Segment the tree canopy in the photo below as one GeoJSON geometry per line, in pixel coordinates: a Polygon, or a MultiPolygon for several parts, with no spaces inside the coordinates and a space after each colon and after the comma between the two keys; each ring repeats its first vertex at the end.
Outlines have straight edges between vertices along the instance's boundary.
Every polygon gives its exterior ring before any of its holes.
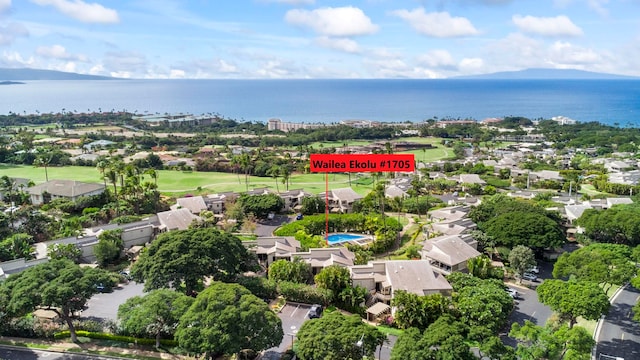
{"type": "Polygon", "coordinates": [[[187,310],[193,302],[193,298],[178,292],[167,289],[158,289],[150,292],[143,296],[137,296],[130,298],[118,307],[118,319],[121,326],[125,332],[131,335],[142,337],[150,336],[156,338],[156,347],[160,347],[160,340],[163,335],[168,336],[173,336],[180,318],[187,310]]]}
{"type": "Polygon", "coordinates": [[[104,270],[91,268],[81,267],[69,260],[61,259],[51,261],[31,267],[20,273],[13,275],[0,284],[0,298],[7,304],[0,304],[3,308],[0,312],[4,312],[11,316],[22,316],[35,310],[39,307],[49,308],[58,314],[68,325],[72,341],[77,340],[72,318],[73,313],[84,309],[87,302],[93,295],[99,292],[97,285],[101,284],[107,288],[112,288],[115,284],[111,275],[104,270]]]}
{"type": "Polygon", "coordinates": [[[484,231],[486,235],[494,239],[496,244],[511,248],[519,245],[523,245],[535,248],[559,247],[566,239],[560,225],[560,219],[558,214],[547,210],[533,203],[508,197],[502,194],[497,194],[488,199],[478,206],[473,208],[469,214],[470,218],[477,223],[480,230],[484,231]]]}
{"type": "Polygon", "coordinates": [[[312,272],[311,265],[307,263],[299,257],[295,257],[292,262],[284,259],[277,260],[270,265],[268,271],[268,279],[277,282],[282,281],[286,281],[298,283],[310,283],[312,278],[312,272]]]}
{"type": "Polygon", "coordinates": [[[605,210],[601,210],[587,209],[575,223],[585,228],[584,234],[589,238],[597,242],[624,244],[633,246],[640,245],[640,204],[635,203],[633,204],[627,204],[617,205],[605,210]]]}
{"type": "Polygon", "coordinates": [[[567,282],[560,280],[555,280],[546,280],[537,288],[537,292],[540,302],[548,306],[554,311],[558,313],[562,319],[569,322],[569,327],[572,328],[575,324],[579,316],[589,320],[597,320],[602,315],[607,312],[610,306],[609,300],[602,288],[596,283],[572,280],[567,282]]]}
{"type": "Polygon", "coordinates": [[[277,213],[281,211],[284,205],[284,200],[279,196],[275,194],[255,195],[246,195],[244,194],[238,199],[245,213],[253,213],[258,218],[266,218],[270,212],[277,213]]]}
{"type": "Polygon", "coordinates": [[[320,318],[305,322],[301,327],[297,335],[296,347],[297,347],[296,355],[302,360],[352,360],[361,359],[365,356],[369,357],[373,355],[377,347],[384,343],[386,336],[374,327],[364,323],[360,317],[356,315],[346,316],[337,311],[326,314],[320,318]]]}
{"type": "Polygon", "coordinates": [[[630,281],[637,274],[637,266],[632,262],[631,255],[631,250],[628,246],[618,244],[596,243],[581,248],[569,253],[565,253],[560,256],[554,266],[553,275],[556,278],[567,278],[571,276],[578,280],[589,281],[605,285],[605,291],[612,285],[622,285],[630,281]]]}
{"type": "Polygon", "coordinates": [[[508,258],[510,265],[510,267],[516,271],[520,277],[528,270],[532,268],[536,264],[535,260],[535,256],[533,252],[530,248],[523,245],[519,245],[514,247],[509,254],[508,258]]]}
{"type": "Polygon", "coordinates": [[[142,255],[132,268],[132,276],[138,280],[145,280],[145,290],[164,288],[182,289],[187,294],[193,294],[205,277],[211,277],[215,280],[231,281],[239,274],[249,269],[249,262],[252,257],[237,237],[214,229],[191,229],[173,231],[160,235],[142,255]]]}
{"type": "Polygon", "coordinates": [[[435,294],[422,296],[401,290],[396,290],[391,303],[396,309],[394,320],[398,326],[403,329],[407,329],[413,327],[423,330],[437,320],[440,316],[448,311],[450,304],[449,299],[444,297],[440,294],[435,294]]]}
{"type": "Polygon", "coordinates": [[[216,282],[201,292],[180,320],[175,336],[181,347],[193,354],[203,354],[210,359],[223,354],[231,355],[247,349],[261,351],[278,345],[282,341],[283,333],[281,321],[277,315],[271,310],[267,304],[240,285],[216,282]]]}
{"type": "Polygon", "coordinates": [[[556,328],[550,325],[544,327],[538,326],[526,319],[525,324],[521,325],[517,323],[513,323],[509,336],[518,340],[516,355],[521,359],[543,359],[556,360],[563,359],[586,360],[591,359],[591,349],[595,343],[591,335],[586,329],[577,326],[570,328],[565,325],[556,328]]]}
{"type": "Polygon", "coordinates": [[[406,359],[419,360],[471,360],[476,358],[470,351],[469,346],[464,342],[468,328],[463,322],[457,321],[450,316],[446,315],[440,317],[426,329],[423,334],[418,328],[411,328],[405,331],[398,339],[391,352],[391,360],[402,360],[406,359]]]}

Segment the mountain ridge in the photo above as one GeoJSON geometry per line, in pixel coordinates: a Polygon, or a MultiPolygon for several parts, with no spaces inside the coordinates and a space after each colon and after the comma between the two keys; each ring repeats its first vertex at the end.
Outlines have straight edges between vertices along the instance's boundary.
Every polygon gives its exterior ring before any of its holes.
{"type": "Polygon", "coordinates": [[[37,80],[110,80],[119,79],[113,77],[93,75],[89,75],[67,72],[51,70],[24,68],[0,68],[0,81],[14,81],[37,80]]]}
{"type": "Polygon", "coordinates": [[[533,80],[537,79],[544,80],[612,80],[621,79],[636,80],[640,79],[639,77],[612,74],[595,72],[573,69],[534,68],[533,68],[514,71],[507,71],[484,74],[463,76],[450,77],[449,79],[467,79],[490,80],[533,80]]]}

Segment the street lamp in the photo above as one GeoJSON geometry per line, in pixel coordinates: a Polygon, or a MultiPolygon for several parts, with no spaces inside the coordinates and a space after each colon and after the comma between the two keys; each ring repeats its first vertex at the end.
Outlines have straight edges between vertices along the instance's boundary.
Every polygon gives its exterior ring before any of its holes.
{"type": "Polygon", "coordinates": [[[291,331],[291,334],[290,332],[291,338],[291,347],[293,351],[294,340],[296,335],[298,331],[295,325],[294,325],[290,327],[291,331]]]}
{"type": "Polygon", "coordinates": [[[361,358],[364,358],[364,342],[363,344],[364,332],[361,337],[355,344],[355,345],[361,349],[361,358]]]}

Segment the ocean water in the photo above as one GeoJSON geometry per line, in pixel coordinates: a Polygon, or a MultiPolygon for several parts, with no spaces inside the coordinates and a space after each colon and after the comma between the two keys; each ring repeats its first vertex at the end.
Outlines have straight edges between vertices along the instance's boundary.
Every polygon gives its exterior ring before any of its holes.
{"type": "Polygon", "coordinates": [[[25,81],[25,85],[0,85],[0,114],[72,111],[78,112],[124,110],[140,114],[169,113],[216,114],[238,120],[265,122],[271,118],[279,118],[288,122],[319,122],[330,123],[350,119],[362,119],[388,122],[421,121],[430,118],[469,118],[479,120],[491,117],[522,116],[533,119],[565,116],[582,122],[598,121],[604,124],[640,127],[640,80],[106,80],[100,81],[84,80],[80,81],[25,81]]]}

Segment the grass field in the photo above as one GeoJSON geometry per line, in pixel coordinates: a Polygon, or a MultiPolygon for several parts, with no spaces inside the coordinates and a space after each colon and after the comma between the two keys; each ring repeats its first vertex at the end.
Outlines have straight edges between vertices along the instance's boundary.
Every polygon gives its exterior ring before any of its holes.
{"type": "MultiPolygon", "coordinates": [[[[165,170],[160,170],[158,178],[158,187],[163,194],[180,196],[187,193],[200,194],[215,193],[229,191],[241,192],[246,190],[244,175],[215,172],[185,172],[165,170]]],[[[92,167],[66,166],[68,167],[48,167],[48,173],[49,179],[70,179],[87,182],[103,182],[99,172],[96,168],[92,167]]],[[[291,177],[289,183],[289,189],[302,189],[313,194],[325,191],[325,174],[296,174],[291,177]]],[[[0,164],[0,176],[5,175],[12,177],[29,178],[37,184],[45,181],[45,172],[44,168],[29,166],[0,164]]],[[[249,189],[266,187],[275,190],[284,191],[286,188],[279,177],[277,186],[274,178],[249,176],[249,189]]],[[[335,189],[349,186],[348,175],[340,174],[329,174],[329,189],[335,189]]],[[[372,185],[358,185],[354,182],[357,178],[353,174],[352,179],[352,188],[357,192],[363,195],[368,193],[372,189],[372,185]]]]}

